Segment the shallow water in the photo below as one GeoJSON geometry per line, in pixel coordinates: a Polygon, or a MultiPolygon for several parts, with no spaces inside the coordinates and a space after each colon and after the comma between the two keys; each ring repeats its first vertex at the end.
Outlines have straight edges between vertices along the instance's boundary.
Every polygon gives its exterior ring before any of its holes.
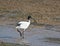
{"type": "MultiPolygon", "coordinates": [[[[51,30],[47,30],[44,28],[32,28],[31,31],[28,31],[28,29],[25,33],[25,40],[27,40],[31,45],[29,46],[60,46],[60,32],[55,31],[51,30]]],[[[1,41],[6,42],[15,43],[19,42],[18,39],[20,39],[19,33],[17,32],[14,26],[6,25],[8,26],[4,25],[6,26],[1,25],[0,28],[0,43],[1,41]]]]}

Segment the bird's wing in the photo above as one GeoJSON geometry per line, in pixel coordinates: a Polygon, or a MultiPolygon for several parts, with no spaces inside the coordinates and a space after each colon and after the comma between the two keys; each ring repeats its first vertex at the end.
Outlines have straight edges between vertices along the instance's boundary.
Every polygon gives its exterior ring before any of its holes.
{"type": "Polygon", "coordinates": [[[18,22],[16,26],[19,26],[24,23],[22,22],[18,22]]]}

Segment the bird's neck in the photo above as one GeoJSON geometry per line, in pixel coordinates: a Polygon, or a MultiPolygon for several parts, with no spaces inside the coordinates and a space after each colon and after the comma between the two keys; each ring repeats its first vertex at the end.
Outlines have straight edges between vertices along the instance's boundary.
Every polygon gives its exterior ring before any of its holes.
{"type": "Polygon", "coordinates": [[[30,20],[27,21],[30,23],[30,20]]]}

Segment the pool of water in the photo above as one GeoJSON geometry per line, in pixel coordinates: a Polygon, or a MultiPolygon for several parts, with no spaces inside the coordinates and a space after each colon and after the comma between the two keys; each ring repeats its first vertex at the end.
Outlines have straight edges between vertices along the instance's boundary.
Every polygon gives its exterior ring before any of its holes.
{"type": "MultiPolygon", "coordinates": [[[[27,40],[30,44],[30,46],[60,46],[60,32],[55,31],[51,30],[47,30],[44,28],[35,28],[37,27],[33,28],[32,27],[31,31],[27,30],[26,32],[25,30],[25,40],[27,40]]],[[[0,28],[0,43],[1,41],[6,42],[15,43],[19,42],[20,37],[18,32],[16,31],[15,26],[5,25],[6,26],[1,25],[0,28]]]]}

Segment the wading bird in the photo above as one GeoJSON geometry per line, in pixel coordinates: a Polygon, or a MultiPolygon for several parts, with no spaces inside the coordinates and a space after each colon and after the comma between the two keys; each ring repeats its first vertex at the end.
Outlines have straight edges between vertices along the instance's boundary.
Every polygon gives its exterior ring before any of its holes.
{"type": "Polygon", "coordinates": [[[27,20],[28,18],[28,21],[24,21],[18,22],[16,28],[19,33],[21,38],[24,39],[24,33],[29,26],[30,24],[30,18],[33,18],[30,16],[28,16],[27,20]],[[21,29],[23,30],[20,30],[21,29]]]}

